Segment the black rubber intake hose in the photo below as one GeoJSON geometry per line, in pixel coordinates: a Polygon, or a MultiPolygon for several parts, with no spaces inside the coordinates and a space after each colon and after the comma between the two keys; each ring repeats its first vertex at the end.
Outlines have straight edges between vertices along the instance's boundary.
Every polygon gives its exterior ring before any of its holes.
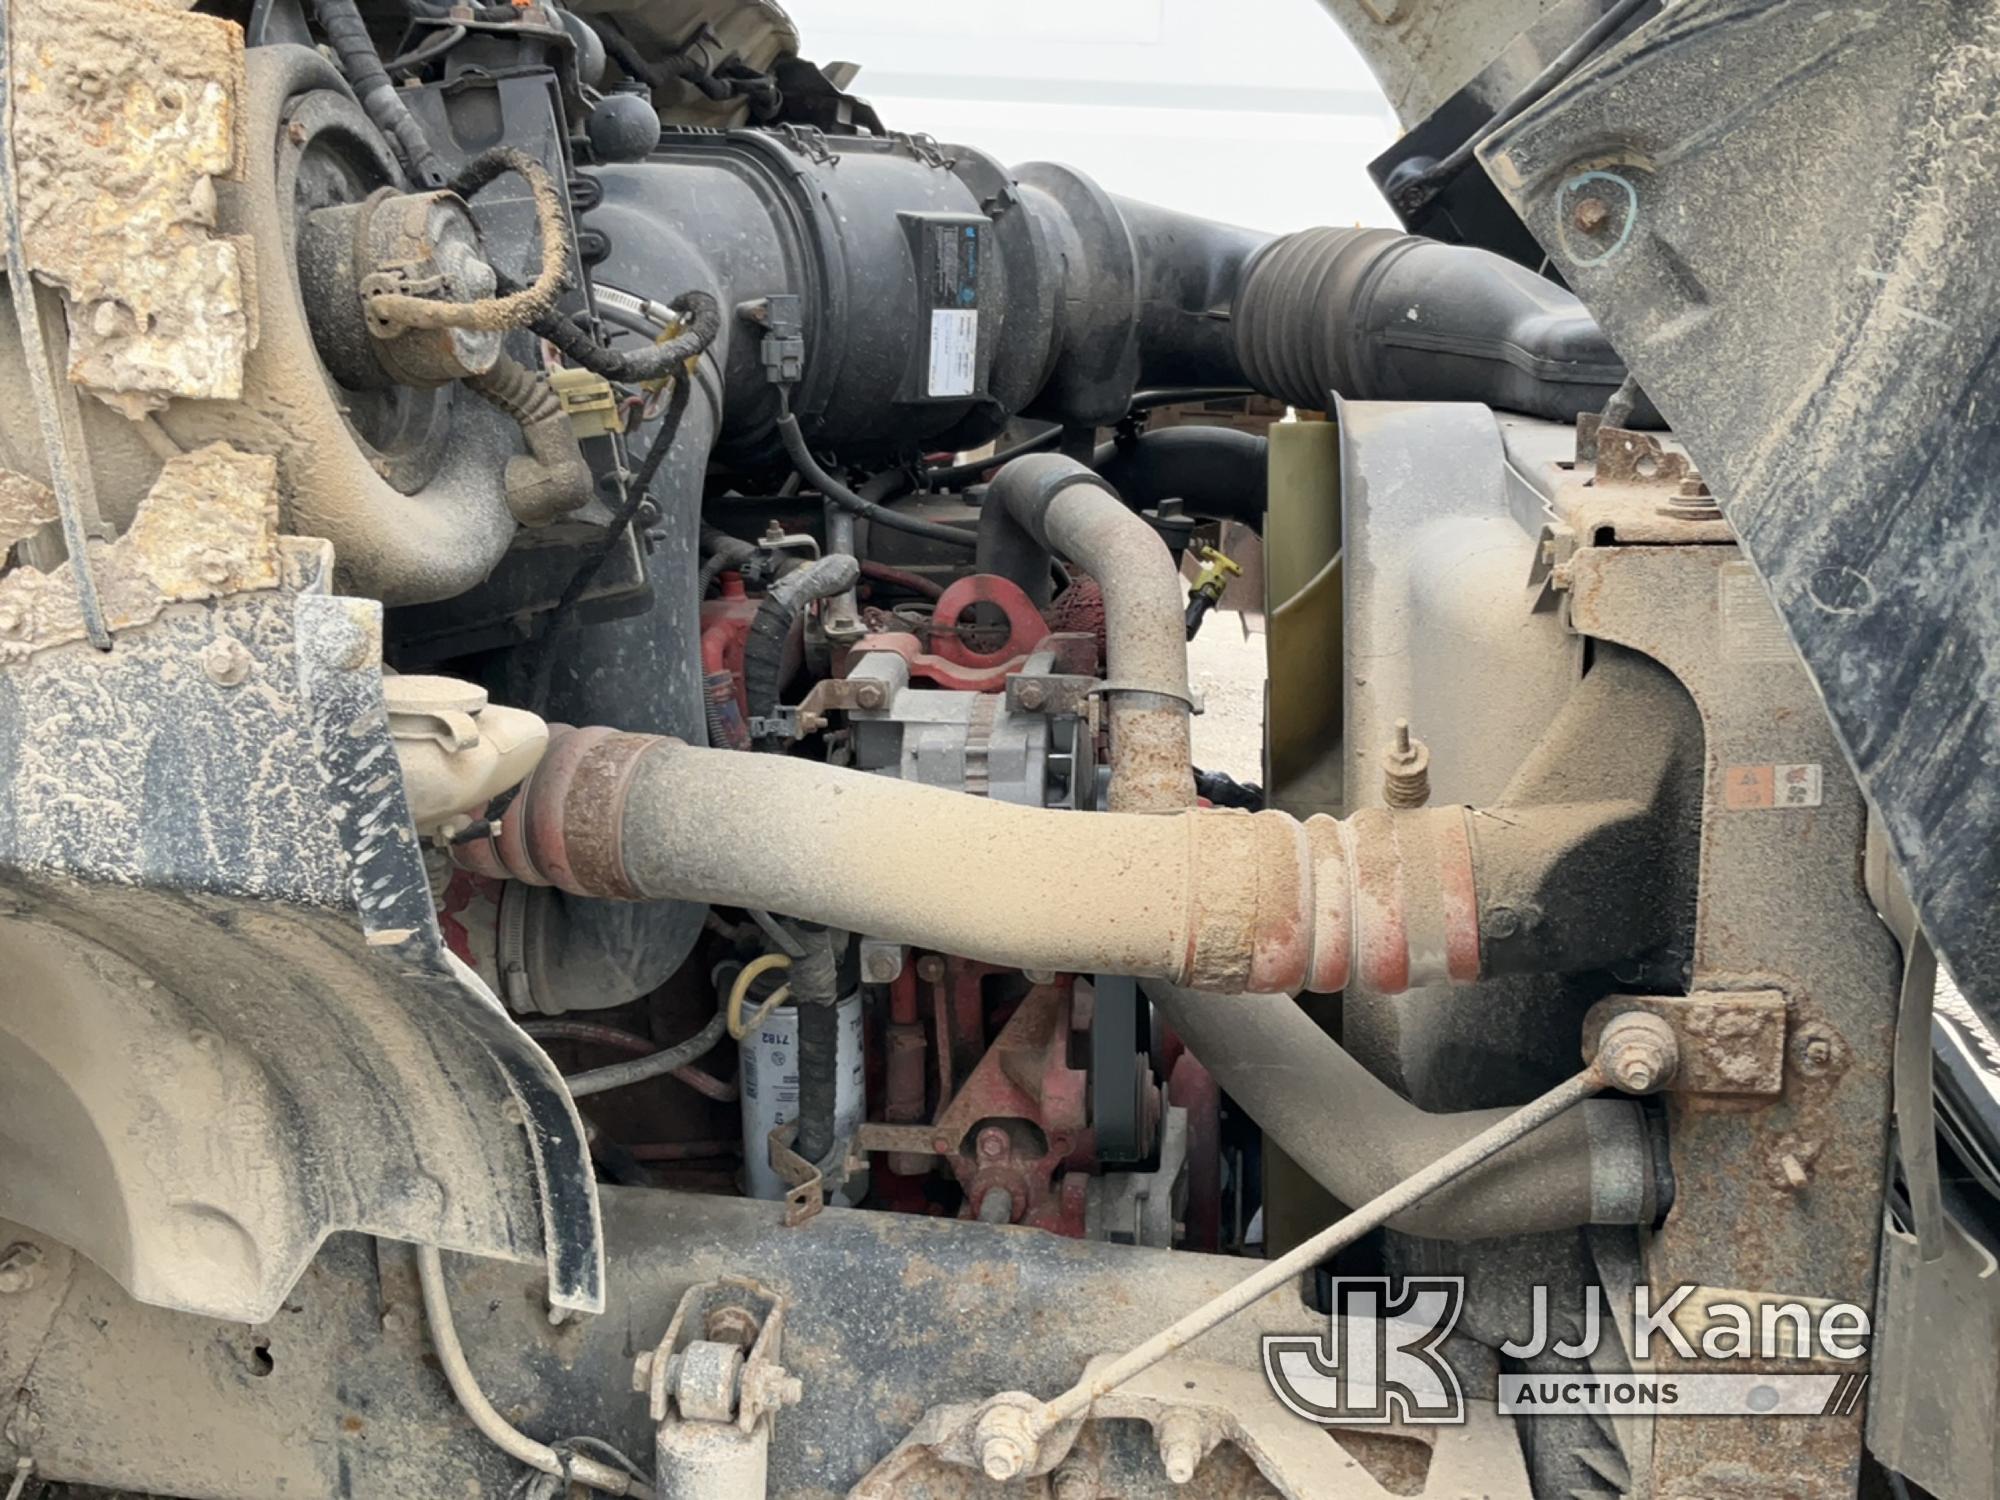
{"type": "Polygon", "coordinates": [[[342,71],[372,123],[390,138],[407,170],[419,185],[429,189],[445,185],[448,173],[421,126],[395,89],[354,0],[312,0],[313,12],[337,58],[342,71]]]}
{"type": "Polygon", "coordinates": [[[1159,429],[1099,446],[1093,457],[1093,468],[1129,504],[1141,510],[1155,508],[1166,501],[1179,500],[1187,513],[1206,519],[1232,520],[1261,531],[1268,496],[1268,441],[1263,437],[1229,428],[1188,426],[1159,429]]]}
{"type": "MultiPolygon", "coordinates": [[[[781,577],[771,584],[747,633],[743,655],[746,703],[752,720],[771,717],[778,705],[786,646],[800,611],[812,601],[827,598],[855,587],[860,577],[860,563],[852,556],[835,553],[781,577]]],[[[766,747],[781,747],[781,738],[765,736],[766,747]]]]}
{"type": "Polygon", "coordinates": [[[1579,300],[1556,284],[1499,255],[1382,229],[1316,228],[1276,239],[1252,261],[1233,305],[1235,349],[1247,381],[1256,390],[1301,408],[1326,409],[1335,393],[1353,399],[1481,402],[1495,408],[1564,421],[1601,409],[1625,379],[1626,368],[1579,300]]]}

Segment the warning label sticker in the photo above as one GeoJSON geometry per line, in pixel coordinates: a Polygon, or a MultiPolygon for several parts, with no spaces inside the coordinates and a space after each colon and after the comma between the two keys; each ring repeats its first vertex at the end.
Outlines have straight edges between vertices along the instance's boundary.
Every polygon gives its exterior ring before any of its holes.
{"type": "Polygon", "coordinates": [[[976,309],[940,309],[932,310],[927,392],[930,397],[964,397],[974,394],[976,384],[978,313],[976,309]]]}
{"type": "Polygon", "coordinates": [[[1822,805],[1823,773],[1820,763],[1728,766],[1724,778],[1724,805],[1729,810],[1812,808],[1822,805]]]}

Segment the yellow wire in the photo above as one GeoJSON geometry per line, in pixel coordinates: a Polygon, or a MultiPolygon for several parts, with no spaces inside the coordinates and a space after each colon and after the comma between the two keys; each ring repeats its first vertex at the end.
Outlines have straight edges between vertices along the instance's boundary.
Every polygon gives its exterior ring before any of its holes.
{"type": "Polygon", "coordinates": [[[789,998],[789,984],[782,985],[760,1004],[747,1020],[741,1013],[751,984],[760,976],[775,969],[789,969],[793,959],[783,954],[773,953],[760,956],[742,967],[732,984],[727,998],[726,1023],[730,1036],[739,1041],[774,1009],[789,998]]]}

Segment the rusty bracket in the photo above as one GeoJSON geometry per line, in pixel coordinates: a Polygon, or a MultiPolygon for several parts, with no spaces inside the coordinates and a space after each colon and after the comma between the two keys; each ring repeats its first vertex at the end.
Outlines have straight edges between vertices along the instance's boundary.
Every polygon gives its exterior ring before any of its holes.
{"type": "Polygon", "coordinates": [[[817,1215],[825,1207],[825,1181],[821,1169],[804,1159],[793,1149],[798,1133],[797,1121],[780,1124],[771,1131],[768,1140],[770,1165],[789,1186],[785,1199],[786,1207],[783,1222],[786,1228],[799,1227],[817,1215]]]}
{"type": "Polygon", "coordinates": [[[1704,992],[1689,996],[1610,996],[1594,1005],[1584,1019],[1585,1049],[1594,1049],[1608,1021],[1620,1014],[1638,1011],[1659,1017],[1671,1027],[1679,1046],[1679,1063],[1666,1089],[1677,1093],[1776,1096],[1783,1090],[1788,1010],[1786,997],[1777,990],[1704,992]]]}
{"type": "Polygon", "coordinates": [[[1006,704],[1011,711],[1043,714],[1051,717],[1088,715],[1091,700],[1104,686],[1093,676],[1052,671],[1024,671],[1008,678],[1005,688],[1006,704]]]}
{"type": "Polygon", "coordinates": [[[742,1364],[726,1391],[715,1391],[717,1413],[707,1420],[726,1420],[747,1435],[768,1415],[801,1399],[801,1385],[779,1363],[788,1298],[749,1278],[732,1275],[696,1284],[683,1295],[658,1345],[634,1358],[632,1389],[648,1396],[650,1417],[656,1425],[669,1419],[682,1376],[693,1368],[683,1357],[692,1343],[740,1348],[742,1364]],[[725,1400],[734,1408],[725,1419],[718,1414],[725,1400]]]}

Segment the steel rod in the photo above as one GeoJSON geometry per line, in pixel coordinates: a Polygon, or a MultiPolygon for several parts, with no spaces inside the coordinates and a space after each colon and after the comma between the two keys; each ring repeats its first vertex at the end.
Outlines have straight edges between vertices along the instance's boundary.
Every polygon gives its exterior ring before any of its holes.
{"type": "Polygon", "coordinates": [[[1606,1084],[1600,1061],[1593,1064],[1344,1217],[1273,1262],[1042,1405],[1029,1418],[1037,1438],[1085,1412],[1098,1399],[1353,1242],[1600,1091],[1606,1084]]]}

